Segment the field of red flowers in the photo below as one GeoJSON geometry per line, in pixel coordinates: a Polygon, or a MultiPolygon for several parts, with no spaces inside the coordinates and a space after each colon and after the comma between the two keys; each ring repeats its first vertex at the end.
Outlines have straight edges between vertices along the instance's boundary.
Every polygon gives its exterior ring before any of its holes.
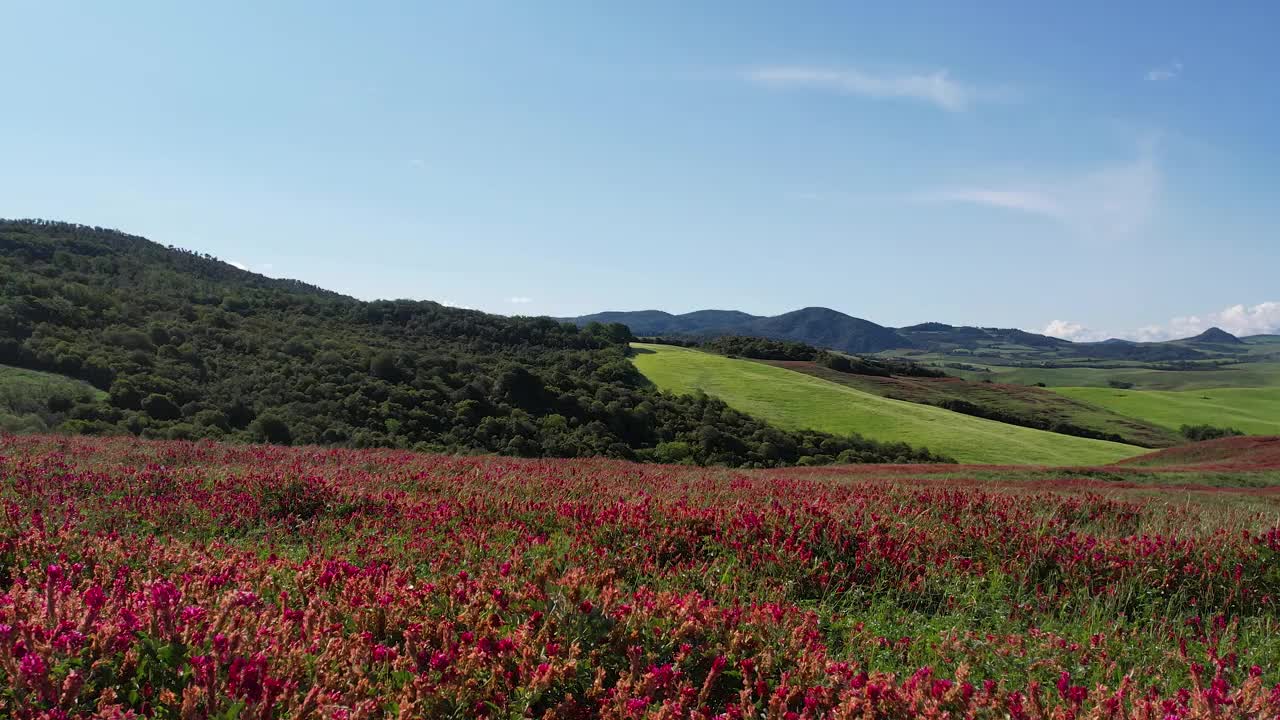
{"type": "Polygon", "coordinates": [[[1275,470],[1241,472],[1239,493],[1221,473],[1204,489],[1195,476],[1125,470],[1132,482],[1114,483],[1061,471],[1059,483],[1011,470],[876,468],[744,472],[593,461],[545,461],[87,438],[2,437],[0,452],[0,717],[317,718],[1171,718],[1277,717],[1280,713],[1280,495],[1269,491],[1275,470]]]}

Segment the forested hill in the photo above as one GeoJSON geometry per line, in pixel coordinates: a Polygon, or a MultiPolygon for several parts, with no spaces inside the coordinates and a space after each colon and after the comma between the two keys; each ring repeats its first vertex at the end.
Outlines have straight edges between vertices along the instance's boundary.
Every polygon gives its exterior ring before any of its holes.
{"type": "Polygon", "coordinates": [[[801,342],[829,349],[854,353],[872,353],[886,350],[912,348],[913,343],[892,329],[827,308],[809,307],[772,317],[756,316],[737,311],[706,310],[677,315],[655,310],[628,312],[606,312],[567,319],[581,327],[594,322],[615,322],[624,324],[638,336],[685,336],[705,339],[725,335],[758,337],[801,342]]]}
{"type": "Polygon", "coordinates": [[[821,433],[782,431],[730,409],[713,398],[663,395],[652,389],[626,358],[629,331],[622,325],[594,324],[581,327],[544,318],[508,318],[418,301],[360,301],[295,281],[264,278],[211,258],[109,230],[61,223],[0,220],[0,363],[80,378],[107,392],[107,399],[50,397],[51,424],[66,432],[127,433],[160,438],[218,438],[275,442],[495,452],[527,456],[608,456],[646,460],[772,466],[801,462],[926,461],[939,459],[919,449],[821,433]]]}

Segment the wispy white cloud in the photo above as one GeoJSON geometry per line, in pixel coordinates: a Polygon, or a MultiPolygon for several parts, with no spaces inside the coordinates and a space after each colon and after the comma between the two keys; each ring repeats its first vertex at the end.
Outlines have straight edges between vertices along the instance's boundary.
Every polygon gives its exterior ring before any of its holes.
{"type": "Polygon", "coordinates": [[[946,69],[923,73],[879,73],[853,68],[842,68],[796,65],[763,66],[746,72],[747,80],[768,86],[788,88],[806,88],[873,98],[904,99],[926,102],[951,112],[963,111],[984,95],[975,88],[953,80],[946,69]]]}
{"type": "Polygon", "coordinates": [[[533,302],[533,298],[522,296],[515,296],[508,298],[508,302],[514,304],[527,304],[533,302]]]}
{"type": "Polygon", "coordinates": [[[1181,73],[1184,67],[1181,62],[1175,61],[1166,65],[1151,69],[1146,74],[1146,80],[1156,82],[1171,80],[1177,78],[1181,73]]]}
{"type": "Polygon", "coordinates": [[[236,268],[243,271],[252,272],[264,275],[269,275],[276,277],[272,272],[274,268],[273,263],[265,263],[252,265],[238,261],[227,261],[227,264],[231,265],[236,268]]]}
{"type": "Polygon", "coordinates": [[[443,299],[438,301],[441,305],[448,307],[457,309],[472,310],[477,309],[470,306],[462,304],[446,299],[443,299]]]}
{"type": "Polygon", "coordinates": [[[982,205],[997,208],[1016,210],[1059,218],[1063,211],[1054,197],[1041,190],[1026,188],[969,187],[941,191],[933,195],[937,200],[982,205]]]}
{"type": "Polygon", "coordinates": [[[1237,304],[1219,311],[1172,318],[1166,323],[1146,326],[1138,329],[1134,334],[1135,339],[1153,341],[1183,338],[1197,335],[1212,327],[1218,327],[1237,336],[1280,333],[1280,302],[1269,301],[1253,305],[1237,304]]]}
{"type": "Polygon", "coordinates": [[[1149,325],[1132,330],[1119,330],[1105,331],[1091,328],[1079,322],[1064,320],[1052,320],[1042,329],[1038,331],[1042,334],[1078,342],[1098,341],[1113,337],[1146,342],[1153,342],[1186,338],[1197,335],[1213,327],[1217,327],[1239,337],[1264,334],[1280,334],[1280,302],[1270,301],[1253,305],[1237,304],[1221,310],[1194,315],[1175,317],[1164,323],[1149,325]]]}
{"type": "Polygon", "coordinates": [[[1100,168],[1077,176],[1009,183],[977,183],[928,192],[922,196],[928,201],[966,204],[1038,215],[1066,225],[1085,237],[1115,238],[1132,234],[1143,229],[1157,208],[1164,177],[1152,151],[1145,147],[1134,160],[1100,168]]]}

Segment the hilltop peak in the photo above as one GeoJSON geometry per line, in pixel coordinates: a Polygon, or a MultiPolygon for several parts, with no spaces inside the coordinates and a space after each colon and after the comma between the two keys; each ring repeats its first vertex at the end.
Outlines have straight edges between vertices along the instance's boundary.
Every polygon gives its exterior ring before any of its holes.
{"type": "Polygon", "coordinates": [[[819,306],[809,306],[783,314],[785,315],[801,315],[852,317],[842,312],[827,307],[819,306]]]}
{"type": "Polygon", "coordinates": [[[1237,337],[1215,326],[1207,330],[1196,336],[1187,339],[1186,342],[1201,343],[1224,344],[1243,344],[1243,341],[1237,337]]]}
{"type": "Polygon", "coordinates": [[[914,332],[942,332],[956,330],[955,326],[938,322],[926,322],[901,328],[899,330],[914,332]]]}

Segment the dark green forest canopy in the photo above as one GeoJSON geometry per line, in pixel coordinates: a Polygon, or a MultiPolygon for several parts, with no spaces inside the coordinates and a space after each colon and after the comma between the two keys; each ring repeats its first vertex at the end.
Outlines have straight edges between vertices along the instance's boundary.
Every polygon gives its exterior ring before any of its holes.
{"type": "Polygon", "coordinates": [[[921,449],[806,431],[784,431],[732,410],[715,398],[661,394],[649,386],[627,358],[630,330],[619,324],[574,325],[546,318],[504,317],[422,301],[361,301],[293,280],[273,279],[243,271],[214,258],[101,228],[51,222],[0,220],[0,363],[80,378],[107,392],[107,399],[53,398],[49,409],[60,431],[86,433],[126,433],[159,438],[212,438],[279,443],[406,447],[427,450],[563,457],[600,455],[650,461],[757,466],[831,462],[913,462],[942,460],[921,449]]]}

